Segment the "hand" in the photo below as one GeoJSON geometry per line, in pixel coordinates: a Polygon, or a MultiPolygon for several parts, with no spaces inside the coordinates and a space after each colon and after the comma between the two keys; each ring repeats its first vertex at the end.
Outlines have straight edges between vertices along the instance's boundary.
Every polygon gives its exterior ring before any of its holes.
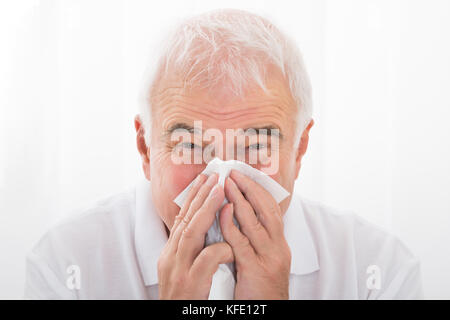
{"type": "Polygon", "coordinates": [[[219,264],[233,262],[233,255],[231,247],[225,242],[213,244],[204,248],[205,235],[215,219],[215,215],[224,201],[224,189],[217,184],[218,178],[217,174],[211,175],[206,181],[206,176],[201,173],[188,194],[187,200],[180,210],[171,229],[168,241],[162,252],[158,261],[159,299],[207,299],[210,291],[213,274],[217,271],[219,264]]]}
{"type": "Polygon", "coordinates": [[[290,249],[284,237],[283,222],[280,207],[272,196],[261,186],[240,172],[233,170],[225,183],[225,195],[230,202],[220,212],[220,223],[224,238],[231,246],[234,254],[237,273],[237,281],[235,289],[235,299],[289,299],[289,280],[291,257],[290,249]],[[235,215],[240,225],[240,231],[232,222],[233,214],[235,215]]]}

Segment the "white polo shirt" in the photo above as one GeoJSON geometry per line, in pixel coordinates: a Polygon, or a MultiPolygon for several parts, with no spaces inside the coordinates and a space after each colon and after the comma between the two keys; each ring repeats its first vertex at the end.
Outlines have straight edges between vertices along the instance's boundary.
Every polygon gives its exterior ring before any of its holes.
{"type": "MultiPolygon", "coordinates": [[[[27,256],[25,299],[158,299],[157,259],[167,240],[165,228],[152,203],[150,183],[143,180],[136,188],[110,197],[56,226],[46,233],[27,256]]],[[[396,237],[352,214],[343,213],[317,203],[305,200],[294,194],[284,218],[284,231],[292,255],[289,294],[291,299],[422,299],[422,291],[419,261],[396,237]]]]}

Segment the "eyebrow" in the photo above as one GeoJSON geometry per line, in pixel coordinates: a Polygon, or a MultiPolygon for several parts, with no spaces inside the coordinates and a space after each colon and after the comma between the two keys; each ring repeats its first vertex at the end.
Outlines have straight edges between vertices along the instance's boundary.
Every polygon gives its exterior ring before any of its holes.
{"type": "MultiPolygon", "coordinates": [[[[251,135],[255,132],[247,130],[251,129],[255,130],[256,134],[264,134],[270,136],[277,136],[280,140],[284,138],[281,132],[280,128],[270,125],[266,125],[268,126],[255,127],[251,127],[243,129],[245,133],[246,132],[250,135],[251,135]],[[259,131],[261,130],[266,130],[263,132],[259,131]],[[273,130],[278,130],[276,131],[273,130]]],[[[168,137],[174,132],[177,130],[184,130],[192,134],[197,133],[197,134],[201,134],[201,132],[197,129],[192,126],[185,123],[179,122],[181,123],[176,123],[171,126],[166,130],[165,131],[163,135],[164,137],[168,137]]]]}
{"type": "Polygon", "coordinates": [[[175,124],[169,127],[163,134],[163,138],[169,138],[173,132],[177,131],[178,130],[182,130],[187,131],[192,134],[197,133],[197,134],[201,134],[202,133],[198,130],[197,130],[192,126],[185,123],[175,123],[175,124]]]}
{"type": "MultiPolygon", "coordinates": [[[[283,136],[281,132],[280,128],[279,128],[275,126],[269,125],[267,126],[257,127],[253,127],[244,129],[244,130],[246,133],[248,129],[252,129],[256,131],[258,135],[259,134],[264,134],[270,136],[277,136],[280,140],[283,139],[283,136]],[[260,130],[265,130],[265,132],[261,132],[260,130]],[[278,130],[276,131],[273,130],[278,130]]],[[[251,130],[249,134],[253,133],[251,132],[251,130]]]]}

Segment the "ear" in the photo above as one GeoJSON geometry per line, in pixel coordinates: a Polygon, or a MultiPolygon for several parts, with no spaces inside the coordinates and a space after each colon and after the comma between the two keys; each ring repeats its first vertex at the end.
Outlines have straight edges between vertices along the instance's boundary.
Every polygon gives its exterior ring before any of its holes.
{"type": "Polygon", "coordinates": [[[298,176],[301,166],[301,161],[303,157],[307,150],[309,139],[309,132],[313,125],[314,125],[314,121],[312,118],[308,125],[304,130],[302,134],[301,138],[297,147],[296,157],[295,162],[296,160],[296,178],[297,180],[298,176]]]}
{"type": "Polygon", "coordinates": [[[138,151],[141,156],[142,164],[142,166],[146,179],[150,181],[150,163],[149,159],[150,155],[150,147],[147,147],[145,140],[145,133],[144,126],[143,126],[141,118],[137,114],[134,120],[134,123],[136,131],[136,139],[137,147],[138,151]]]}

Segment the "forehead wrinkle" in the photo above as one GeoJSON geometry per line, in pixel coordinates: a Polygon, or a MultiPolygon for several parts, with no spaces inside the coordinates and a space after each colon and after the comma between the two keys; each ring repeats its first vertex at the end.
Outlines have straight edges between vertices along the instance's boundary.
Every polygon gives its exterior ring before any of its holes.
{"type": "Polygon", "coordinates": [[[225,120],[223,121],[235,120],[241,117],[245,117],[253,115],[255,117],[260,117],[266,115],[270,117],[282,117],[282,112],[277,109],[282,109],[278,107],[275,110],[270,107],[274,106],[255,106],[257,107],[252,107],[235,110],[231,110],[227,111],[224,107],[223,111],[219,110],[214,110],[202,109],[198,111],[198,113],[206,116],[213,119],[218,120],[225,120]]]}
{"type": "MultiPolygon", "coordinates": [[[[176,82],[171,85],[162,85],[157,87],[157,89],[153,89],[152,99],[164,101],[173,97],[181,97],[186,100],[199,99],[203,102],[210,100],[214,100],[210,105],[218,105],[214,98],[218,95],[213,95],[211,99],[211,93],[203,91],[191,91],[187,90],[181,85],[176,82]]],[[[261,91],[262,90],[249,92],[245,97],[245,102],[252,102],[261,103],[261,96],[265,100],[273,101],[274,100],[278,100],[282,102],[282,104],[292,104],[292,99],[290,93],[282,86],[277,85],[273,87],[268,85],[268,94],[261,91]]],[[[242,97],[236,97],[239,101],[234,104],[239,104],[243,99],[242,97]]]]}
{"type": "Polygon", "coordinates": [[[246,99],[246,101],[229,105],[222,107],[217,103],[208,103],[201,99],[197,99],[181,94],[173,94],[160,100],[159,107],[164,112],[171,111],[174,107],[188,108],[192,106],[189,111],[200,112],[199,110],[205,110],[205,113],[217,114],[225,116],[225,115],[235,113],[241,113],[246,111],[250,112],[268,107],[268,108],[273,107],[285,112],[289,112],[289,106],[286,100],[269,98],[261,101],[261,99],[246,99]],[[242,107],[243,104],[250,105],[255,105],[250,107],[242,107]],[[205,107],[197,107],[200,105],[205,105],[205,107]],[[230,109],[232,111],[225,111],[230,109]]]}
{"type": "Polygon", "coordinates": [[[269,95],[266,95],[263,99],[255,95],[246,96],[245,101],[240,101],[229,105],[221,109],[218,103],[207,103],[212,99],[201,96],[196,96],[188,95],[181,87],[173,86],[169,86],[160,90],[158,95],[154,97],[159,100],[157,106],[158,112],[162,120],[158,122],[165,125],[175,118],[182,119],[200,120],[206,118],[217,121],[233,121],[241,117],[245,118],[253,114],[252,120],[264,118],[270,118],[270,120],[282,123],[283,119],[289,118],[293,108],[289,104],[289,98],[277,90],[271,90],[269,95]],[[256,105],[251,107],[242,107],[241,104],[252,105],[256,105]],[[204,104],[203,108],[198,106],[204,104]],[[232,110],[236,108],[237,106],[238,110],[232,110]]]}
{"type": "Polygon", "coordinates": [[[153,97],[157,98],[157,97],[166,95],[169,91],[174,90],[182,92],[184,92],[184,87],[183,87],[180,85],[167,85],[162,87],[160,86],[154,88],[152,94],[153,92],[153,97]]]}
{"type": "MultiPolygon", "coordinates": [[[[191,91],[186,89],[183,85],[183,82],[175,75],[162,79],[156,86],[152,88],[152,100],[160,100],[154,105],[167,105],[170,100],[177,100],[186,101],[193,100],[194,104],[206,104],[211,101],[210,105],[221,108],[221,105],[215,99],[211,99],[210,92],[203,90],[198,91],[198,90],[191,91]]],[[[268,92],[262,92],[260,89],[252,90],[245,95],[245,103],[250,104],[261,105],[265,103],[272,103],[275,105],[284,105],[289,111],[290,107],[295,106],[295,102],[290,91],[285,79],[281,75],[281,77],[274,76],[269,79],[267,84],[266,84],[268,92]]],[[[236,102],[233,104],[228,104],[232,107],[241,102],[236,102]]],[[[217,95],[213,95],[212,98],[217,97],[217,95]]]]}
{"type": "Polygon", "coordinates": [[[173,96],[181,95],[185,92],[184,91],[183,87],[172,85],[174,86],[165,86],[162,88],[158,87],[156,88],[152,88],[151,91],[150,100],[155,104],[159,104],[172,97],[173,96]]]}
{"type": "Polygon", "coordinates": [[[260,110],[265,107],[254,107],[250,109],[245,109],[228,112],[223,112],[219,113],[207,110],[202,109],[196,110],[189,110],[193,113],[187,113],[185,108],[181,106],[175,106],[172,108],[168,108],[160,114],[163,118],[162,122],[165,123],[171,122],[170,121],[175,118],[184,119],[190,118],[195,121],[196,120],[204,120],[227,121],[236,120],[240,118],[244,118],[245,120],[252,120],[265,118],[276,119],[280,121],[284,118],[284,114],[279,110],[282,108],[278,108],[275,110],[270,110],[269,114],[264,114],[266,110],[260,110]],[[254,115],[249,119],[247,116],[254,115]]]}

